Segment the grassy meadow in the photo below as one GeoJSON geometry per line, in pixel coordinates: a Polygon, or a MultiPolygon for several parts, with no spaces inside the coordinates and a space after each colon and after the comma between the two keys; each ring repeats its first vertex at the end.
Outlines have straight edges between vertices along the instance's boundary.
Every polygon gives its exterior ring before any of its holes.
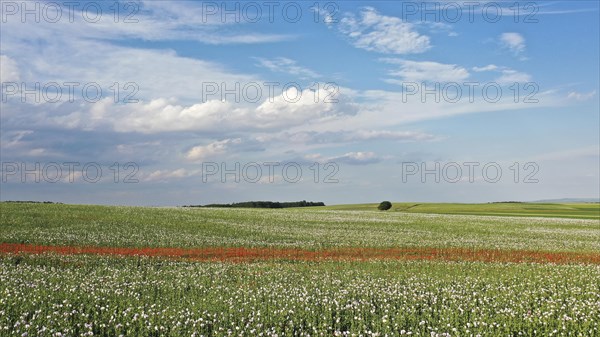
{"type": "MultiPolygon", "coordinates": [[[[319,260],[195,261],[184,258],[108,255],[4,252],[0,256],[0,336],[404,336],[600,336],[600,265],[592,263],[528,263],[384,259],[360,260],[319,260]]],[[[188,248],[217,247],[252,247],[318,250],[341,248],[409,248],[413,247],[482,249],[512,252],[526,251],[600,255],[600,220],[592,216],[599,211],[598,204],[531,205],[530,213],[518,210],[530,206],[521,204],[443,205],[408,206],[396,203],[390,212],[373,211],[377,204],[288,209],[151,208],[17,203],[0,203],[0,244],[91,247],[165,247],[188,248]]]]}
{"type": "Polygon", "coordinates": [[[600,252],[600,220],[571,218],[546,218],[415,213],[367,211],[328,210],[321,207],[288,209],[161,208],[42,204],[0,203],[1,218],[0,231],[0,242],[52,245],[83,245],[121,247],[194,247],[217,246],[282,247],[313,249],[335,247],[449,247],[495,249],[519,249],[551,251],[600,252]]]}
{"type": "MultiPolygon", "coordinates": [[[[554,217],[569,218],[600,219],[600,204],[596,203],[513,203],[509,202],[499,203],[473,204],[449,203],[416,203],[394,202],[391,211],[414,213],[455,214],[472,215],[508,216],[529,217],[554,217]]],[[[332,210],[377,210],[377,203],[371,204],[360,204],[338,205],[326,206],[320,208],[332,210]]]]}

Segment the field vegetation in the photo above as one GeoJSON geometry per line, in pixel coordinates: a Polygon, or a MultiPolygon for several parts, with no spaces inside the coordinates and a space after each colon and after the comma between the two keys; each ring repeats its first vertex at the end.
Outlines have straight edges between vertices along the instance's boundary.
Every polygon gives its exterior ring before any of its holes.
{"type": "MultiPolygon", "coordinates": [[[[441,214],[401,211],[402,204],[394,203],[391,211],[383,212],[360,206],[271,209],[205,208],[156,208],[14,203],[0,203],[0,336],[380,336],[600,336],[600,222],[586,204],[575,209],[557,205],[553,211],[558,217],[536,216],[483,215],[491,210],[481,206],[476,214],[441,214]]],[[[446,205],[447,213],[474,213],[478,206],[446,205]]],[[[444,205],[428,206],[441,212],[444,205]]]]}

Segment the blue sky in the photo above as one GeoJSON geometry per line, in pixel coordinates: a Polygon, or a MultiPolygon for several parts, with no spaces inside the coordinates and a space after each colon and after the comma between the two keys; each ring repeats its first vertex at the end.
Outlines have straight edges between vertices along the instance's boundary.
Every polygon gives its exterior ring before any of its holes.
{"type": "Polygon", "coordinates": [[[329,203],[376,202],[380,200],[470,202],[600,197],[599,4],[595,1],[512,2],[412,2],[404,1],[282,2],[273,9],[270,2],[143,1],[139,2],[23,2],[2,1],[0,71],[2,86],[0,153],[2,164],[1,200],[49,200],[62,202],[145,205],[173,205],[256,200],[311,200],[329,203]],[[237,94],[220,95],[238,86],[237,94]],[[69,83],[76,83],[69,101],[69,83]],[[222,177],[223,168],[234,170],[222,177]]]}

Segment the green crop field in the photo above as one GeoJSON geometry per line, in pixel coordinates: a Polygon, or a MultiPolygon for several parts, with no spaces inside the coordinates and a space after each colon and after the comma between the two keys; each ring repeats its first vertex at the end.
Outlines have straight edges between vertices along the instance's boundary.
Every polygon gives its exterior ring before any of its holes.
{"type": "Polygon", "coordinates": [[[600,220],[565,218],[501,217],[493,216],[428,214],[395,212],[326,210],[321,207],[309,208],[282,209],[162,208],[91,206],[47,204],[0,203],[1,218],[0,233],[0,242],[63,245],[84,245],[122,247],[194,247],[217,246],[284,247],[315,249],[331,247],[450,247],[595,252],[600,251],[600,220]]]}
{"type": "Polygon", "coordinates": [[[600,263],[573,263],[478,261],[448,261],[437,259],[385,259],[351,260],[323,258],[310,260],[262,259],[246,261],[225,258],[199,262],[185,257],[49,253],[41,250],[35,254],[9,251],[9,247],[162,247],[185,248],[228,247],[299,249],[317,252],[328,249],[424,248],[486,250],[514,254],[527,250],[556,257],[565,254],[600,256],[600,221],[596,216],[599,204],[539,204],[423,205],[395,204],[391,212],[372,211],[373,205],[357,205],[288,209],[153,208],[14,203],[0,203],[0,242],[5,250],[0,257],[0,336],[440,336],[600,336],[600,263]]]}
{"type": "MultiPolygon", "coordinates": [[[[415,213],[455,214],[474,215],[487,215],[508,216],[531,217],[554,217],[577,218],[600,219],[600,203],[512,203],[508,202],[504,203],[470,204],[448,203],[410,203],[394,202],[391,211],[415,213]]],[[[337,205],[321,207],[322,209],[337,210],[366,210],[377,211],[377,204],[353,204],[349,205],[337,205]]]]}

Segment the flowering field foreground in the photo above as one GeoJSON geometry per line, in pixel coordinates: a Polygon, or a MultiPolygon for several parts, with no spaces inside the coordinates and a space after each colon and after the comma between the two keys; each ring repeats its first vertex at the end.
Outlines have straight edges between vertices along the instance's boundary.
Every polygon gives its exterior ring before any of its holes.
{"type": "Polygon", "coordinates": [[[600,264],[600,253],[548,252],[528,251],[493,250],[454,248],[392,248],[388,249],[366,248],[345,248],[314,250],[266,248],[228,247],[211,247],[191,249],[179,248],[145,248],[52,246],[0,243],[0,253],[25,253],[40,254],[49,252],[68,255],[77,254],[166,257],[175,258],[183,258],[198,261],[228,261],[243,262],[267,260],[304,261],[339,260],[421,260],[454,261],[507,262],[551,263],[560,264],[573,263],[600,264]]]}
{"type": "Polygon", "coordinates": [[[250,263],[192,262],[141,257],[134,258],[80,255],[8,255],[0,257],[0,336],[332,336],[343,335],[366,336],[393,336],[402,335],[425,336],[597,336],[600,322],[600,265],[570,265],[413,261],[330,262],[268,262],[250,263]]]}
{"type": "Polygon", "coordinates": [[[594,219],[525,218],[466,215],[414,214],[392,212],[311,210],[196,209],[88,206],[0,203],[0,337],[161,336],[431,336],[600,336],[600,220],[594,219]]]}

